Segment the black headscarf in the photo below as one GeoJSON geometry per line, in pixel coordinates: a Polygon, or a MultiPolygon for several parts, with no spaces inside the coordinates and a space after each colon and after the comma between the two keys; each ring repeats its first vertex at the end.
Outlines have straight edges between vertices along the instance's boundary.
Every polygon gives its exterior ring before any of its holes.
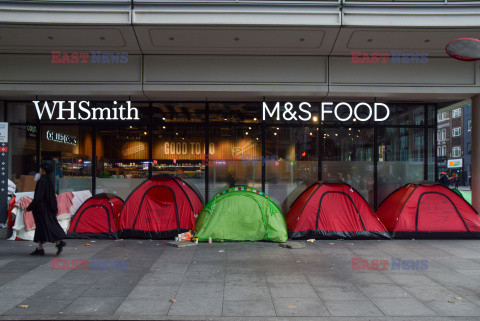
{"type": "Polygon", "coordinates": [[[53,169],[52,165],[48,162],[44,161],[42,162],[40,167],[45,170],[47,174],[48,174],[52,173],[53,169]]]}

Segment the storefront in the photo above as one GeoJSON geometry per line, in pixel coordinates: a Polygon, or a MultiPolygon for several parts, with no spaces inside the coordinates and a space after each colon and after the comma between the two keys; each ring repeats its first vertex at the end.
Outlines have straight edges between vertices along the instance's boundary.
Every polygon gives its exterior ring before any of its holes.
{"type": "MultiPolygon", "coordinates": [[[[357,116],[349,117],[347,109],[335,119],[331,105],[322,111],[319,103],[311,102],[311,117],[307,120],[302,117],[265,117],[263,102],[131,102],[139,114],[121,116],[113,108],[106,117],[83,114],[73,115],[64,107],[65,116],[39,108],[32,101],[5,101],[3,117],[10,125],[10,158],[9,177],[14,180],[38,170],[38,161],[50,159],[56,165],[55,179],[57,192],[89,189],[94,193],[105,192],[117,194],[124,198],[145,179],[154,175],[164,173],[180,177],[195,185],[206,200],[230,185],[247,185],[263,190],[280,205],[299,184],[325,179],[345,181],[358,190],[374,208],[390,193],[405,183],[422,180],[436,180],[436,104],[395,103],[383,102],[389,109],[390,115],[382,122],[367,118],[369,109],[359,108],[357,116]]],[[[91,106],[112,109],[112,102],[91,102],[91,106]]],[[[280,102],[278,112],[283,115],[288,109],[280,102]]],[[[277,102],[267,102],[272,109],[277,102]]]]}

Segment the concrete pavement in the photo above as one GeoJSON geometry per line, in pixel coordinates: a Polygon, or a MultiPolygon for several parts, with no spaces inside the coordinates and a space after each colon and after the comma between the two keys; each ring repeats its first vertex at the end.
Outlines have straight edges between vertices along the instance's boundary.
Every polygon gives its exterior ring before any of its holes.
{"type": "Polygon", "coordinates": [[[67,261],[52,263],[54,249],[52,244],[47,245],[47,256],[33,257],[27,254],[34,249],[32,242],[0,240],[0,319],[149,319],[172,320],[438,320],[480,320],[480,241],[472,240],[317,241],[308,244],[302,249],[286,249],[274,243],[215,243],[177,249],[157,240],[70,240],[60,258],[67,261]],[[73,260],[90,260],[85,270],[66,270],[75,266],[73,260]],[[95,260],[109,266],[112,270],[91,270],[95,260]],[[127,262],[127,268],[120,266],[117,262],[127,262]]]}

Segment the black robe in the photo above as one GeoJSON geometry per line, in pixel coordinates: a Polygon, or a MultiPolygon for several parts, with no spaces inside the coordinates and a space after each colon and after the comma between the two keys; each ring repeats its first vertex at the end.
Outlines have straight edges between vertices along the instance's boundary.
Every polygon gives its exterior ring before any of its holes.
{"type": "Polygon", "coordinates": [[[33,215],[36,226],[34,238],[34,242],[38,243],[53,242],[61,240],[67,237],[60,225],[56,217],[58,210],[54,188],[52,180],[46,175],[42,175],[36,185],[35,192],[33,200],[26,210],[33,212],[33,215]]]}

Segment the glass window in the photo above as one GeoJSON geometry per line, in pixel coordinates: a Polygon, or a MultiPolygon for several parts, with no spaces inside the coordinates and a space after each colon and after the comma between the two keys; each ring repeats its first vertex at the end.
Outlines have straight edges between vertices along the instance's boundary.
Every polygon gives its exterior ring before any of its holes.
{"type": "Polygon", "coordinates": [[[429,105],[427,106],[428,110],[428,119],[427,124],[430,125],[434,125],[435,117],[437,114],[437,109],[436,105],[429,105]]]}
{"type": "MultiPolygon", "coordinates": [[[[168,123],[158,128],[153,129],[153,144],[152,148],[153,162],[153,175],[162,174],[169,174],[183,179],[192,185],[196,187],[203,197],[206,198],[205,191],[205,125],[185,125],[172,123],[168,123]]],[[[211,143],[212,149],[211,153],[216,151],[211,143]]]]}
{"type": "Polygon", "coordinates": [[[209,134],[210,139],[209,150],[209,198],[227,188],[241,185],[261,189],[262,173],[262,150],[261,127],[244,125],[245,126],[211,126],[209,134]]]}
{"type": "Polygon", "coordinates": [[[440,112],[442,113],[438,113],[438,122],[441,122],[449,119],[447,117],[447,112],[440,112]]]}
{"type": "MultiPolygon", "coordinates": [[[[407,183],[423,180],[424,176],[424,159],[423,154],[424,150],[423,145],[415,144],[423,140],[423,128],[381,128],[378,137],[379,157],[377,171],[378,182],[377,183],[377,197],[378,205],[392,192],[399,187],[407,183]]],[[[435,148],[433,144],[429,142],[432,149],[435,148]]]]}
{"type": "Polygon", "coordinates": [[[316,127],[267,127],[266,132],[266,137],[265,174],[266,178],[265,187],[267,195],[271,196],[278,204],[282,204],[294,189],[300,184],[318,180],[318,132],[316,127]]]}
{"type": "Polygon", "coordinates": [[[55,186],[57,193],[72,191],[91,190],[92,188],[91,176],[92,166],[92,138],[90,126],[42,126],[41,131],[41,154],[42,160],[50,160],[55,169],[54,174],[55,182],[55,186]]]}
{"type": "Polygon", "coordinates": [[[452,111],[452,118],[457,118],[461,116],[461,108],[459,108],[452,111]]]}
{"type": "Polygon", "coordinates": [[[6,120],[4,116],[5,114],[5,103],[4,101],[0,101],[0,121],[5,122],[6,120]]]}
{"type": "Polygon", "coordinates": [[[187,122],[200,123],[205,121],[205,113],[206,103],[178,103],[173,102],[169,103],[153,103],[153,120],[156,125],[160,124],[172,122],[187,122]]]}
{"type": "Polygon", "coordinates": [[[471,123],[472,125],[472,120],[468,120],[467,122],[467,126],[468,132],[471,132],[471,127],[472,129],[471,123]]]}
{"type": "Polygon", "coordinates": [[[471,155],[471,148],[472,144],[470,143],[468,143],[467,146],[467,154],[470,155],[471,155]]]}
{"type": "Polygon", "coordinates": [[[257,124],[261,123],[262,117],[262,103],[209,103],[209,118],[210,122],[223,122],[236,123],[240,122],[242,123],[257,124]]]}
{"type": "Polygon", "coordinates": [[[31,101],[25,101],[21,102],[7,102],[7,118],[8,122],[13,123],[35,122],[38,118],[36,113],[35,108],[31,101]]]}
{"type": "Polygon", "coordinates": [[[461,129],[459,126],[458,128],[454,128],[452,131],[452,135],[453,137],[457,137],[461,135],[461,129]]]}
{"type": "Polygon", "coordinates": [[[461,155],[461,147],[460,147],[456,146],[458,147],[453,147],[452,150],[452,157],[460,157],[461,155]]]}
{"type": "Polygon", "coordinates": [[[9,124],[9,150],[8,157],[9,155],[8,177],[16,184],[18,192],[29,191],[33,191],[34,187],[28,187],[24,188],[21,183],[20,178],[23,175],[34,175],[39,171],[36,156],[36,131],[28,130],[26,126],[13,125],[9,124]]]}
{"type": "Polygon", "coordinates": [[[425,116],[425,106],[416,104],[391,104],[387,103],[390,109],[390,114],[389,118],[385,121],[380,124],[384,125],[423,125],[425,116]]]}
{"type": "Polygon", "coordinates": [[[325,128],[320,138],[323,158],[322,163],[322,179],[327,180],[341,180],[353,186],[367,201],[372,207],[374,204],[374,169],[373,160],[374,156],[373,145],[374,133],[373,128],[325,128]]]}
{"type": "Polygon", "coordinates": [[[435,171],[435,162],[436,160],[434,139],[435,129],[433,128],[429,128],[428,131],[428,146],[427,157],[428,175],[427,180],[430,181],[435,181],[436,174],[435,171]]]}
{"type": "Polygon", "coordinates": [[[118,195],[124,199],[141,183],[148,177],[149,157],[148,132],[146,126],[138,126],[132,125],[127,127],[107,128],[97,128],[96,139],[96,153],[97,157],[96,180],[96,193],[100,193],[104,192],[118,195]]]}

